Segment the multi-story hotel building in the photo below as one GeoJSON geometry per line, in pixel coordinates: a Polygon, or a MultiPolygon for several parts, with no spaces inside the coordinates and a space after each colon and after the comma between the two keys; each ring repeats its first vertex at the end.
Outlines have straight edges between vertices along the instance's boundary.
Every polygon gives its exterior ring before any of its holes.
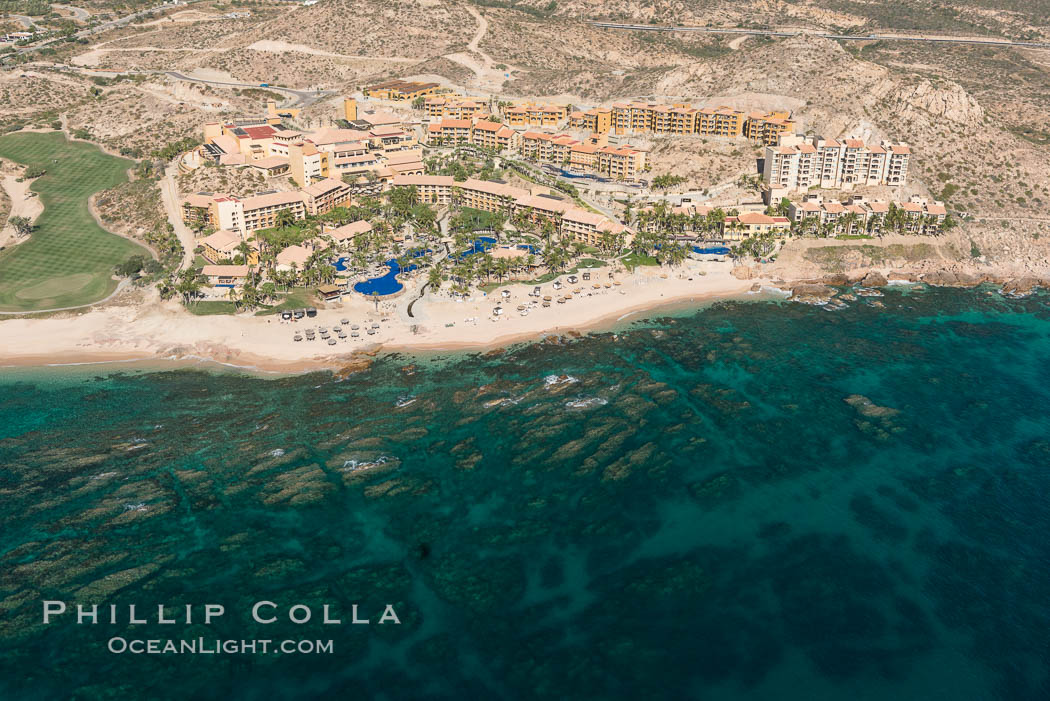
{"type": "Polygon", "coordinates": [[[584,111],[575,111],[569,115],[569,128],[601,133],[611,131],[617,134],[641,133],[683,135],[695,134],[731,138],[747,137],[756,143],[776,145],[782,135],[794,132],[795,124],[787,111],[745,113],[724,106],[699,109],[684,103],[668,104],[633,102],[629,103],[614,103],[610,108],[599,107],[584,111]]]}
{"type": "Polygon", "coordinates": [[[336,207],[342,206],[350,202],[350,187],[340,180],[328,178],[305,187],[302,191],[307,213],[311,215],[317,215],[326,213],[336,207]]]}
{"type": "Polygon", "coordinates": [[[806,195],[802,200],[790,202],[788,214],[789,220],[799,223],[809,220],[831,228],[832,233],[843,233],[869,230],[875,232],[882,231],[886,225],[886,218],[892,207],[903,212],[904,224],[903,229],[906,233],[924,235],[936,234],[940,232],[947,217],[947,210],[942,202],[927,200],[916,195],[905,201],[870,200],[859,196],[853,196],[845,203],[833,200],[825,200],[821,195],[806,195]]]}
{"type": "Polygon", "coordinates": [[[365,88],[364,93],[366,97],[399,101],[410,100],[435,93],[441,86],[436,83],[427,83],[411,81],[391,80],[365,88]]]}
{"type": "Polygon", "coordinates": [[[611,108],[605,107],[600,107],[584,111],[574,111],[569,116],[569,125],[571,129],[582,130],[601,134],[609,132],[612,128],[613,112],[611,108]]]}
{"type": "Polygon", "coordinates": [[[777,111],[765,113],[755,111],[748,114],[743,126],[743,136],[754,143],[759,143],[769,146],[775,146],[779,144],[783,136],[794,132],[794,123],[790,118],[790,113],[786,111],[777,111]]]}
{"type": "Polygon", "coordinates": [[[222,195],[213,198],[209,207],[209,223],[212,228],[229,230],[243,234],[275,226],[279,212],[290,211],[295,219],[303,219],[306,213],[305,196],[300,192],[274,192],[240,199],[232,196],[222,195]]]}
{"type": "Polygon", "coordinates": [[[427,143],[435,144],[468,143],[495,150],[500,150],[517,147],[520,138],[518,132],[500,123],[483,120],[451,119],[446,118],[429,124],[427,128],[427,143]]]}
{"type": "Polygon", "coordinates": [[[541,132],[527,132],[522,135],[520,152],[524,158],[539,162],[552,163],[577,170],[599,173],[614,179],[629,181],[636,180],[646,168],[647,156],[645,151],[629,145],[610,146],[606,135],[595,135],[587,142],[581,142],[566,134],[549,134],[541,132]]]}
{"type": "Polygon", "coordinates": [[[718,136],[730,138],[740,138],[743,134],[745,116],[743,112],[733,110],[728,107],[723,106],[715,108],[708,107],[700,109],[698,114],[697,133],[703,135],[718,136]]]}
{"type": "Polygon", "coordinates": [[[420,201],[441,205],[456,204],[492,212],[502,211],[510,216],[518,212],[527,212],[535,222],[544,219],[551,221],[564,236],[570,236],[589,245],[601,245],[603,236],[609,233],[624,235],[629,242],[631,232],[619,223],[610,220],[602,215],[578,208],[570,202],[550,196],[544,187],[529,191],[502,183],[469,179],[458,183],[450,176],[400,176],[393,179],[393,186],[415,187],[420,201]]]}
{"type": "Polygon", "coordinates": [[[461,119],[483,118],[489,115],[490,111],[487,101],[465,96],[452,94],[426,96],[423,105],[424,114],[431,119],[440,119],[444,118],[461,119]]]}
{"type": "Polygon", "coordinates": [[[817,187],[831,189],[849,189],[857,185],[883,185],[898,186],[906,184],[911,149],[907,145],[884,142],[880,144],[868,144],[856,139],[837,140],[814,137],[807,139],[797,136],[783,137],[780,146],[766,146],[762,177],[769,187],[795,191],[817,187]]]}
{"type": "Polygon", "coordinates": [[[616,180],[633,181],[643,172],[646,164],[646,152],[626,146],[606,146],[597,149],[598,167],[598,172],[616,180]]]}
{"type": "Polygon", "coordinates": [[[535,126],[556,128],[566,121],[568,114],[568,109],[566,105],[525,103],[504,109],[504,117],[509,126],[535,126]]]}
{"type": "Polygon", "coordinates": [[[430,123],[427,128],[427,143],[466,143],[470,142],[472,127],[472,121],[468,119],[456,119],[446,118],[439,121],[430,123]]]}

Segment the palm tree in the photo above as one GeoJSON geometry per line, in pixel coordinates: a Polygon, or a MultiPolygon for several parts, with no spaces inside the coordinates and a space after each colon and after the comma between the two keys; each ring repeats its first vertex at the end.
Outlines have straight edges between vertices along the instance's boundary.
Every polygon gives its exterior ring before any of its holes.
{"type": "Polygon", "coordinates": [[[849,236],[852,235],[853,230],[860,218],[856,212],[849,212],[840,219],[841,226],[845,228],[845,235],[849,236]]]}
{"type": "Polygon", "coordinates": [[[283,209],[278,212],[275,218],[275,228],[284,228],[293,225],[297,219],[294,213],[289,209],[283,209]]]}
{"type": "Polygon", "coordinates": [[[687,252],[684,246],[678,243],[668,246],[666,255],[667,261],[671,266],[677,266],[682,264],[687,257],[687,252]]]}
{"type": "Polygon", "coordinates": [[[501,258],[496,261],[495,267],[495,271],[497,278],[500,282],[509,274],[511,266],[508,260],[504,258],[501,258]]]}
{"type": "Polygon", "coordinates": [[[191,268],[180,272],[176,289],[183,297],[184,304],[197,297],[202,286],[202,281],[201,277],[196,270],[191,268]]]}
{"type": "Polygon", "coordinates": [[[491,220],[491,229],[494,237],[499,242],[503,234],[506,222],[506,215],[501,212],[494,214],[491,220]]]}
{"type": "Polygon", "coordinates": [[[440,289],[443,281],[442,271],[439,263],[430,269],[428,273],[428,284],[435,292],[440,289]]]}

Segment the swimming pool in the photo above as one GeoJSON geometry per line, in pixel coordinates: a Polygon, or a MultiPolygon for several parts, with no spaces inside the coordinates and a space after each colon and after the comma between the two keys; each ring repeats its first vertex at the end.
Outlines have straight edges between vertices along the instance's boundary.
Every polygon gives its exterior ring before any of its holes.
{"type": "MultiPolygon", "coordinates": [[[[411,272],[419,267],[413,263],[402,268],[398,263],[396,258],[391,258],[383,263],[388,266],[388,272],[381,276],[353,284],[354,291],[367,296],[377,295],[382,296],[394,294],[403,290],[404,286],[397,279],[397,275],[403,272],[411,272]]],[[[430,249],[412,251],[406,255],[415,258],[431,253],[430,249]]],[[[343,260],[345,269],[345,258],[341,258],[333,264],[339,270],[338,263],[343,260]]]]}
{"type": "Polygon", "coordinates": [[[474,240],[469,248],[461,253],[457,254],[457,259],[461,259],[491,249],[496,243],[496,238],[483,236],[474,240]]]}
{"type": "Polygon", "coordinates": [[[699,254],[722,255],[726,255],[730,253],[730,249],[727,247],[714,247],[702,248],[694,245],[692,251],[699,254]]]}

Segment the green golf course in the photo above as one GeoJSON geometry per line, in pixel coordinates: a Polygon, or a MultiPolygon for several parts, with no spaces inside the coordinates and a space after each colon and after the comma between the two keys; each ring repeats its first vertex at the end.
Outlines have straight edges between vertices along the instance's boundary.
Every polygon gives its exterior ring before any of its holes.
{"type": "Polygon", "coordinates": [[[113,267],[135,254],[151,257],[147,249],[101,228],[91,215],[88,205],[90,195],[125,181],[131,161],[106,154],[92,144],[67,140],[61,132],[41,133],[17,132],[0,137],[0,158],[46,169],[46,173],[32,184],[31,190],[37,193],[44,208],[29,240],[0,252],[0,311],[27,312],[83,305],[105,298],[116,288],[117,282],[112,279],[113,267]]]}

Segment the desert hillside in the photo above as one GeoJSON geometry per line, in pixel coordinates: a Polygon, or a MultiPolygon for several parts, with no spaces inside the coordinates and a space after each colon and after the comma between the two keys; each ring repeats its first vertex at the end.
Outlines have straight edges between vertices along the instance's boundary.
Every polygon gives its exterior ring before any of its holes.
{"type": "MultiPolygon", "coordinates": [[[[1040,256],[1050,237],[1045,210],[1050,198],[1050,130],[1046,118],[1050,95],[1050,50],[892,41],[844,42],[809,36],[778,38],[637,32],[593,27],[586,19],[724,26],[809,27],[854,33],[901,30],[1019,38],[1048,38],[1049,0],[957,0],[893,5],[847,0],[763,0],[755,2],[656,0],[610,4],[596,0],[322,0],[313,6],[263,1],[241,7],[211,2],[167,10],[162,17],[92,36],[42,55],[31,55],[0,73],[1,122],[8,128],[64,123],[123,153],[143,154],[184,137],[196,136],[202,121],[260,111],[265,92],[174,80],[163,73],[173,69],[196,78],[329,90],[332,97],[307,105],[303,122],[323,123],[338,115],[338,97],[379,79],[417,76],[504,98],[548,98],[586,106],[622,99],[676,100],[744,109],[790,109],[803,130],[833,138],[850,135],[905,141],[916,152],[907,192],[941,198],[965,221],[956,250],[979,251],[986,259],[1040,256]]],[[[682,175],[692,187],[705,189],[726,184],[755,169],[758,148],[697,139],[638,139],[650,148],[655,172],[682,175]]]]}

